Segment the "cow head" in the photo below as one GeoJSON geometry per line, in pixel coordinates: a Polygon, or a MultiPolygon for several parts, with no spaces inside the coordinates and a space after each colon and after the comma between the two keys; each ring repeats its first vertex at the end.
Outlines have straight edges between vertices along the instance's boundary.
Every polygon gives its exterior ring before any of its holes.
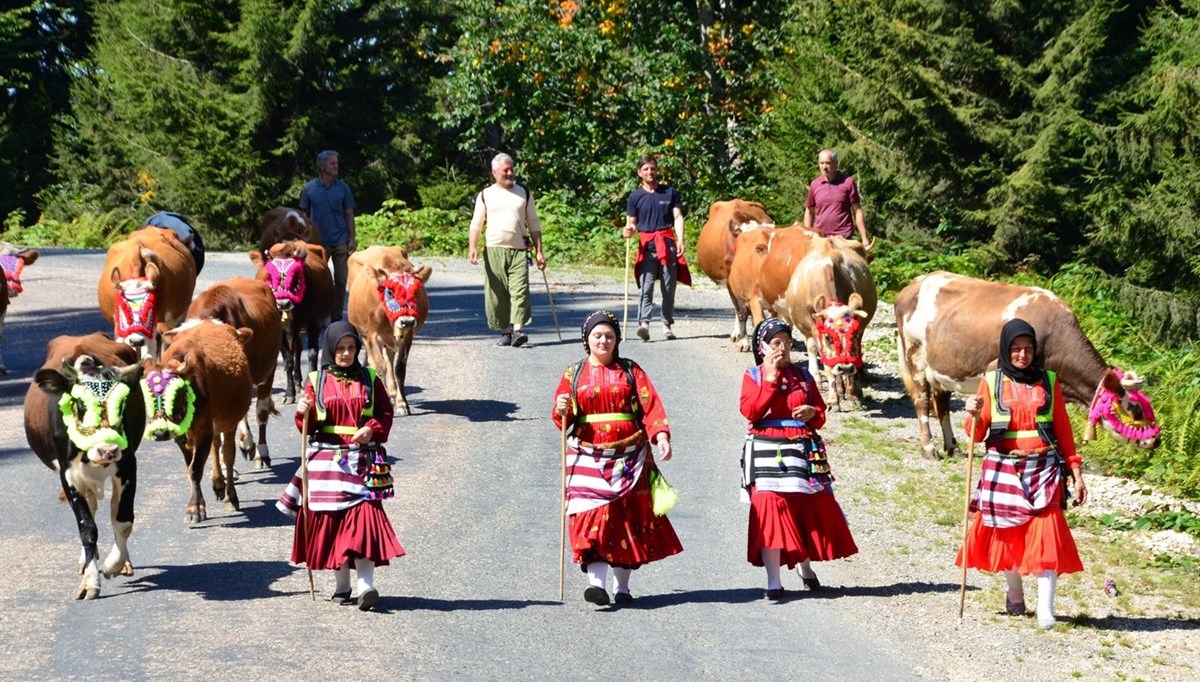
{"type": "Polygon", "coordinates": [[[21,276],[24,267],[36,261],[39,255],[38,251],[26,248],[19,248],[7,243],[0,243],[0,269],[3,269],[10,297],[14,297],[23,292],[21,276]]]}
{"type": "Polygon", "coordinates": [[[847,375],[854,374],[863,366],[863,357],[861,345],[861,320],[869,315],[862,308],[862,297],[855,292],[849,297],[848,302],[844,304],[834,299],[829,300],[827,305],[825,296],[819,295],[815,300],[813,306],[818,355],[825,367],[835,375],[847,375]]]}
{"type": "Polygon", "coordinates": [[[146,348],[155,339],[157,310],[155,291],[160,272],[152,252],[144,249],[139,255],[135,270],[127,276],[123,276],[119,268],[113,267],[110,277],[116,292],[115,302],[114,329],[117,340],[137,348],[146,348]]]}
{"type": "MultiPolygon", "coordinates": [[[[306,288],[306,280],[304,270],[304,263],[308,251],[298,242],[282,242],[273,246],[264,254],[265,258],[260,262],[266,273],[266,280],[273,292],[277,305],[282,312],[290,311],[304,299],[306,288]]],[[[252,260],[259,261],[252,256],[252,260]]]]}
{"type": "Polygon", "coordinates": [[[196,412],[196,394],[188,375],[190,357],[181,361],[172,359],[164,365],[153,359],[143,360],[144,375],[140,383],[147,410],[147,420],[144,435],[158,441],[165,441],[185,435],[191,426],[196,412]]]}
{"type": "Polygon", "coordinates": [[[1113,435],[1144,449],[1153,449],[1159,445],[1160,427],[1157,423],[1155,413],[1149,399],[1140,391],[1141,379],[1133,372],[1124,372],[1113,366],[1105,374],[1092,400],[1084,440],[1095,440],[1095,425],[1099,422],[1113,435]]]}
{"type": "Polygon", "coordinates": [[[377,269],[376,274],[378,281],[377,292],[387,318],[397,333],[401,330],[414,328],[417,324],[419,315],[417,303],[417,296],[431,272],[430,268],[426,267],[414,273],[406,271],[393,272],[377,269]]]}
{"type": "Polygon", "coordinates": [[[89,355],[80,355],[72,364],[64,358],[61,371],[42,369],[35,374],[35,382],[48,392],[61,394],[58,405],[69,440],[74,447],[86,454],[87,462],[96,465],[106,465],[118,461],[129,444],[122,426],[126,401],[130,393],[129,383],[136,377],[141,368],[136,364],[120,368],[102,367],[89,355]]]}

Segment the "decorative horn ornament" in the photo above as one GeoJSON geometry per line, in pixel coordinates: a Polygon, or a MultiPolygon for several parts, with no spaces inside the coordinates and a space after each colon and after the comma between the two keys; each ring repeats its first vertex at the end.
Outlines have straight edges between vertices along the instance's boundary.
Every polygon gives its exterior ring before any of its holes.
{"type": "MultiPolygon", "coordinates": [[[[145,437],[153,438],[156,431],[165,431],[177,438],[186,434],[191,425],[195,415],[195,392],[190,382],[175,372],[167,370],[149,371],[140,383],[149,417],[145,429],[145,437]],[[175,421],[176,403],[182,392],[186,407],[181,418],[175,421]]],[[[179,371],[185,366],[180,364],[179,371]]]]}
{"type": "MultiPolygon", "coordinates": [[[[1102,423],[1104,427],[1122,439],[1139,444],[1156,443],[1161,430],[1157,423],[1155,413],[1149,399],[1138,388],[1141,384],[1141,379],[1133,372],[1125,373],[1114,366],[1111,370],[1126,391],[1123,397],[1105,388],[1103,380],[1097,388],[1090,406],[1087,426],[1084,436],[1085,441],[1096,439],[1096,423],[1102,423]],[[1126,405],[1140,412],[1140,416],[1134,415],[1126,405]]],[[[1143,447],[1154,447],[1154,445],[1143,445],[1143,447]]]]}
{"type": "Polygon", "coordinates": [[[862,322],[852,309],[834,299],[822,312],[814,314],[815,328],[818,344],[818,354],[823,364],[829,368],[849,364],[860,370],[863,364],[863,357],[856,345],[857,336],[862,322]],[[847,311],[843,314],[826,316],[825,312],[836,308],[843,308],[847,311]]]}

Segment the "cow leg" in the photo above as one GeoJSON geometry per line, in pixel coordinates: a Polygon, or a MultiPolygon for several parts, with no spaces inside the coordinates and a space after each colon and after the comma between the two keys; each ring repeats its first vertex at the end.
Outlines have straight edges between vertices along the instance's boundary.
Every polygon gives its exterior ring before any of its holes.
{"type": "MultiPolygon", "coordinates": [[[[945,451],[951,457],[961,456],[954,434],[951,420],[950,399],[950,393],[946,391],[933,391],[933,406],[941,427],[945,451]]],[[[929,437],[932,441],[932,433],[929,437]]]]}
{"type": "Polygon", "coordinates": [[[236,478],[234,467],[236,458],[235,437],[235,431],[231,430],[218,435],[213,442],[214,493],[215,491],[215,476],[218,468],[224,468],[223,487],[222,494],[218,495],[218,499],[225,499],[225,511],[240,511],[240,504],[236,489],[236,478]]]}
{"type": "Polygon", "coordinates": [[[846,406],[843,410],[855,411],[863,409],[863,398],[862,389],[859,372],[854,371],[840,376],[841,383],[839,391],[839,400],[846,401],[846,406]]]}
{"type": "Polygon", "coordinates": [[[274,408],[271,394],[272,386],[268,382],[257,387],[256,412],[258,427],[258,439],[257,452],[254,462],[257,469],[270,469],[271,463],[267,439],[267,422],[274,408]]]}
{"type": "Polygon", "coordinates": [[[83,570],[81,572],[83,576],[75,594],[75,599],[94,599],[100,595],[100,569],[97,546],[98,533],[93,514],[87,499],[71,481],[67,471],[71,466],[60,468],[60,481],[65,497],[76,517],[83,552],[82,561],[83,570]]]}
{"type": "Polygon", "coordinates": [[[132,453],[126,453],[117,464],[117,471],[112,480],[112,496],[110,507],[114,544],[103,565],[104,577],[112,578],[118,575],[132,576],[134,570],[130,560],[127,544],[132,532],[134,520],[134,501],[136,489],[136,459],[132,453]]]}
{"type": "Polygon", "coordinates": [[[404,392],[408,357],[414,336],[413,330],[407,330],[396,339],[397,345],[395,356],[395,380],[397,387],[397,395],[394,407],[395,412],[403,411],[403,415],[411,415],[411,410],[407,402],[404,392]]]}
{"type": "Polygon", "coordinates": [[[296,385],[299,372],[297,365],[299,360],[299,331],[293,325],[285,327],[281,345],[281,354],[283,358],[287,384],[283,404],[292,404],[296,402],[296,385]]]}
{"type": "Polygon", "coordinates": [[[0,375],[7,375],[7,370],[3,358],[2,351],[2,347],[4,335],[4,323],[6,316],[6,310],[4,313],[0,313],[0,375]]]}
{"type": "MultiPolygon", "coordinates": [[[[318,371],[319,367],[318,362],[318,350],[320,346],[321,332],[321,325],[319,320],[310,325],[307,331],[309,368],[313,372],[318,371]]],[[[303,379],[299,375],[299,368],[297,374],[298,384],[303,386],[303,379]]]]}
{"type": "Polygon", "coordinates": [[[730,287],[727,282],[726,289],[734,309],[734,325],[730,340],[737,345],[742,352],[748,352],[750,348],[741,348],[749,332],[746,328],[749,312],[748,308],[737,298],[730,287]]]}
{"type": "Polygon", "coordinates": [[[206,504],[200,484],[213,439],[211,425],[207,425],[204,433],[198,435],[186,434],[177,440],[185,459],[191,489],[185,515],[185,523],[199,523],[207,520],[206,504]]]}
{"type": "Polygon", "coordinates": [[[232,447],[233,442],[227,438],[229,434],[216,432],[213,437],[210,449],[211,473],[211,484],[215,499],[219,501],[226,500],[227,488],[232,487],[232,476],[226,479],[223,460],[224,446],[227,439],[232,447]]]}

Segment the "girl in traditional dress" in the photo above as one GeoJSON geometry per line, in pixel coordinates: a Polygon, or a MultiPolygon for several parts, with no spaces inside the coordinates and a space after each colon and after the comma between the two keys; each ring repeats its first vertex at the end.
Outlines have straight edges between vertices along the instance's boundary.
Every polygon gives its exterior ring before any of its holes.
{"type": "Polygon", "coordinates": [[[662,402],[646,374],[635,362],[619,357],[620,328],[613,314],[600,310],[587,317],[582,326],[583,345],[588,355],[583,361],[567,368],[555,392],[554,423],[561,428],[564,421],[572,428],[567,451],[567,508],[573,557],[589,577],[583,599],[600,607],[610,603],[606,580],[611,566],[615,580],[614,600],[618,604],[632,603],[629,581],[633,569],[681,552],[682,547],[667,517],[654,515],[650,479],[658,473],[648,445],[653,441],[663,462],[672,458],[669,426],[662,402]]]}
{"type": "Polygon", "coordinates": [[[832,476],[825,455],[825,447],[817,431],[825,422],[826,405],[814,379],[805,368],[790,363],[791,327],[779,318],[767,318],[756,327],[752,349],[756,363],[743,377],[740,401],[741,413],[750,421],[742,458],[743,488],[748,492],[750,505],[747,558],[752,565],[765,567],[767,578],[766,598],[775,601],[785,598],[780,573],[781,564],[798,568],[804,585],[811,591],[822,587],[809,562],[845,558],[858,552],[843,513],[832,492],[832,476]]]}
{"type": "MultiPolygon", "coordinates": [[[[1022,575],[1036,575],[1038,589],[1037,624],[1045,630],[1054,626],[1054,597],[1057,575],[1084,570],[1063,511],[1066,505],[1066,487],[1073,478],[1075,504],[1083,504],[1087,494],[1061,389],[1053,373],[1036,364],[1037,343],[1034,328],[1024,320],[1012,319],[1002,327],[997,368],[987,372],[976,394],[965,401],[965,409],[972,417],[967,423],[967,434],[977,442],[984,442],[987,449],[971,510],[975,511],[965,544],[967,566],[990,572],[1004,572],[1007,581],[1006,614],[1025,615],[1022,575]]],[[[961,550],[956,563],[961,566],[964,557],[961,550]]]]}
{"type": "Polygon", "coordinates": [[[357,574],[357,606],[365,612],[377,605],[380,595],[373,582],[373,569],[405,554],[381,503],[392,494],[390,471],[382,444],[387,440],[393,420],[393,407],[382,381],[360,364],[358,357],[363,344],[359,333],[346,321],[336,321],[324,333],[320,372],[312,373],[296,406],[295,420],[298,430],[306,425],[308,434],[309,514],[301,512],[301,477],[295,475],[276,506],[286,513],[297,516],[291,562],[307,564],[311,570],[334,570],[336,585],[331,600],[337,603],[353,603],[350,580],[351,562],[357,574]]]}

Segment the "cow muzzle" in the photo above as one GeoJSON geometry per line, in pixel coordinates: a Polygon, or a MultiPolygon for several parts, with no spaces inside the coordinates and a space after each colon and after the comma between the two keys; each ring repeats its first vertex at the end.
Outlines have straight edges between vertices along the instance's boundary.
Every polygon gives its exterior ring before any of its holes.
{"type": "Polygon", "coordinates": [[[98,465],[105,465],[117,462],[121,457],[122,453],[121,449],[118,445],[110,443],[106,443],[95,446],[88,451],[87,456],[90,463],[98,465]]]}
{"type": "Polygon", "coordinates": [[[412,316],[403,316],[396,319],[394,323],[394,328],[396,332],[398,332],[415,328],[417,323],[417,318],[412,316]]]}

